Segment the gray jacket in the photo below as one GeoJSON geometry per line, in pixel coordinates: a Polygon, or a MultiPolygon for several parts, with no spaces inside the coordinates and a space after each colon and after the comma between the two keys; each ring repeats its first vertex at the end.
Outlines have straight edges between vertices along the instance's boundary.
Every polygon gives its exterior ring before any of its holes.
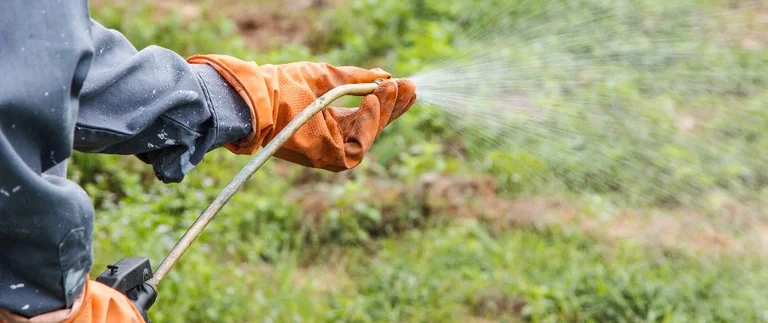
{"type": "Polygon", "coordinates": [[[138,51],[117,31],[107,29],[90,19],[86,0],[12,0],[4,2],[0,15],[0,307],[27,317],[69,307],[81,293],[92,263],[93,211],[91,200],[79,186],[65,178],[66,162],[73,150],[114,154],[131,154],[152,165],[158,178],[166,182],[178,182],[211,150],[248,135],[251,129],[248,107],[211,67],[187,64],[183,58],[168,50],[154,46],[138,51]]]}

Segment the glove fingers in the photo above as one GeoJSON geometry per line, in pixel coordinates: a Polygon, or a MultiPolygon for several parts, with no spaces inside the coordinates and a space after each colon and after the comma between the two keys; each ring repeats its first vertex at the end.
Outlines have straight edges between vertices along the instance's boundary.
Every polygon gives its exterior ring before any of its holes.
{"type": "Polygon", "coordinates": [[[397,100],[394,107],[393,112],[387,120],[387,125],[393,121],[398,118],[408,110],[414,103],[417,97],[415,84],[411,81],[407,79],[399,79],[397,82],[398,87],[397,100]]]}
{"type": "Polygon", "coordinates": [[[377,136],[389,122],[395,108],[398,96],[398,86],[396,82],[388,80],[379,85],[379,86],[373,93],[377,98],[380,104],[379,115],[379,123],[376,131],[377,136]]]}
{"type": "Polygon", "coordinates": [[[376,95],[372,94],[365,97],[359,108],[355,109],[331,108],[329,112],[337,122],[344,139],[345,166],[350,169],[360,163],[367,152],[370,148],[378,134],[377,130],[380,122],[380,113],[381,107],[379,99],[376,95]]]}
{"type": "Polygon", "coordinates": [[[394,119],[406,111],[413,103],[415,99],[415,88],[411,82],[406,80],[398,82],[389,80],[384,82],[371,94],[365,97],[358,109],[332,108],[328,110],[332,118],[336,120],[340,131],[344,139],[345,161],[346,167],[350,168],[359,164],[385,126],[394,119]],[[405,91],[399,90],[399,84],[403,84],[405,91]]]}

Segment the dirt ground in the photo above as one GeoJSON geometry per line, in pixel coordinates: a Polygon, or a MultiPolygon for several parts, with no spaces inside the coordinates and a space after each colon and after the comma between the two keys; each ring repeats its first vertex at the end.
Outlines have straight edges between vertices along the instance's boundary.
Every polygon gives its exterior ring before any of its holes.
{"type": "MultiPolygon", "coordinates": [[[[398,206],[405,199],[415,197],[425,217],[444,215],[461,220],[478,220],[484,222],[495,232],[515,228],[534,230],[544,230],[555,227],[565,230],[576,230],[608,243],[624,239],[628,239],[650,248],[698,256],[740,255],[757,252],[768,254],[768,221],[760,216],[760,207],[746,204],[736,200],[722,199],[717,202],[714,212],[709,214],[684,208],[670,209],[647,208],[643,209],[610,208],[593,210],[581,203],[560,198],[544,197],[529,199],[517,199],[501,194],[493,179],[486,175],[464,176],[446,175],[434,173],[423,176],[419,182],[414,184],[395,183],[381,179],[371,178],[366,186],[375,188],[376,195],[363,202],[381,208],[383,223],[397,221],[398,206]]],[[[294,189],[288,196],[300,201],[308,222],[319,224],[327,210],[334,206],[322,184],[308,178],[305,184],[294,189]]]]}

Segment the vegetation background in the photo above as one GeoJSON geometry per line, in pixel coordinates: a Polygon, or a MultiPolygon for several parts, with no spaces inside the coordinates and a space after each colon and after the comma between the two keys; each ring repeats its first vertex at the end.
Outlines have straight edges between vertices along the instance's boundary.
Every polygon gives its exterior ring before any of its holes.
{"type": "MultiPolygon", "coordinates": [[[[108,27],[120,30],[140,49],[154,43],[174,50],[183,56],[199,53],[228,54],[266,64],[306,60],[384,68],[399,76],[408,76],[484,43],[477,41],[477,25],[509,28],[514,50],[535,58],[547,53],[570,54],[575,40],[584,45],[581,55],[612,55],[603,37],[623,27],[625,39],[642,40],[654,31],[682,39],[703,39],[696,51],[717,53],[655,63],[662,69],[632,63],[599,88],[616,99],[595,106],[595,112],[613,116],[600,129],[572,114],[556,120],[570,128],[568,136],[534,137],[527,128],[511,134],[515,141],[487,146],[487,139],[455,128],[451,118],[419,105],[386,131],[364,163],[354,170],[338,174],[301,168],[276,160],[270,161],[226,207],[166,279],[150,315],[155,322],[403,322],[569,321],[578,322],[768,322],[768,272],[765,268],[768,245],[768,70],[768,8],[758,1],[677,0],[673,1],[587,0],[471,1],[293,0],[91,1],[92,17],[108,27]],[[711,34],[692,34],[680,12],[712,12],[711,34]],[[624,110],[643,105],[644,123],[618,123],[624,110]],[[706,70],[703,87],[679,78],[706,70]],[[603,24],[590,28],[571,28],[576,23],[600,17],[603,24]],[[638,140],[637,133],[652,133],[656,146],[638,140]],[[698,126],[688,130],[691,117],[698,126]]],[[[249,159],[220,150],[211,153],[181,184],[164,185],[156,180],[150,167],[130,156],[75,155],[69,174],[91,194],[97,209],[94,274],[122,257],[146,255],[157,265],[203,208],[249,159]]],[[[601,58],[572,71],[526,69],[539,84],[570,84],[590,71],[599,76],[601,58]]],[[[579,100],[589,81],[544,98],[552,103],[579,100]]]]}

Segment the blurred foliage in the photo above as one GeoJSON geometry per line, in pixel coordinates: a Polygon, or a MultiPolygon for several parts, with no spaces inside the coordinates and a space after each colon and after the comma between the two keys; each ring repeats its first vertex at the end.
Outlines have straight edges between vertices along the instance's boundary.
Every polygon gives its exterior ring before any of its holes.
{"type": "MultiPolygon", "coordinates": [[[[763,165],[768,158],[768,115],[766,111],[768,74],[737,80],[733,76],[765,67],[766,53],[736,47],[720,52],[716,65],[710,60],[677,61],[661,54],[632,64],[584,67],[609,80],[578,86],[566,81],[574,75],[542,66],[527,77],[556,95],[535,98],[538,103],[556,107],[573,100],[589,100],[591,95],[613,98],[595,111],[608,116],[601,124],[584,121],[585,115],[564,114],[551,121],[569,125],[572,135],[552,139],[535,133],[501,134],[514,139],[486,150],[487,137],[458,132],[452,120],[418,106],[387,129],[360,168],[338,175],[271,162],[234,197],[163,283],[159,301],[149,313],[156,322],[413,321],[428,322],[481,320],[550,322],[655,321],[768,321],[768,297],[763,293],[768,281],[760,256],[691,257],[622,241],[605,243],[566,228],[490,230],[483,222],[455,220],[466,215],[429,212],[420,186],[427,174],[470,176],[488,173],[499,187],[497,193],[505,197],[556,196],[577,200],[597,214],[614,204],[666,206],[669,201],[717,214],[731,197],[768,205],[768,173],[763,165]],[[677,136],[669,109],[684,111],[699,106],[713,106],[714,121],[704,130],[726,140],[714,147],[677,136]],[[679,85],[679,76],[705,69],[713,92],[679,85]],[[645,106],[646,130],[621,121],[623,110],[645,106]],[[649,148],[641,134],[663,143],[649,148]],[[732,109],[751,116],[745,123],[732,109]],[[701,199],[707,191],[724,192],[701,199]]],[[[688,37],[690,31],[675,13],[719,6],[718,1],[524,1],[513,7],[505,0],[447,2],[435,0],[390,1],[360,0],[326,9],[313,20],[317,26],[312,47],[296,44],[262,52],[250,50],[238,33],[235,22],[203,6],[199,16],[191,20],[178,11],[162,12],[149,2],[118,2],[93,6],[92,15],[101,24],[122,31],[138,49],[155,43],[183,54],[220,53],[268,63],[310,60],[386,68],[399,76],[410,75],[443,60],[485,45],[475,40],[496,25],[512,33],[486,37],[504,36],[515,51],[511,57],[536,57],[552,50],[573,51],[598,58],[615,57],[625,39],[604,42],[616,28],[629,28],[637,39],[679,28],[680,33],[666,36],[688,37]],[[617,15],[598,28],[570,28],[571,25],[604,15],[617,15]],[[546,29],[536,28],[557,20],[546,29]]],[[[155,180],[151,168],[130,157],[75,154],[69,175],[84,186],[97,205],[96,271],[125,256],[147,255],[157,265],[186,229],[248,159],[215,150],[181,184],[164,185],[155,180]]]]}

